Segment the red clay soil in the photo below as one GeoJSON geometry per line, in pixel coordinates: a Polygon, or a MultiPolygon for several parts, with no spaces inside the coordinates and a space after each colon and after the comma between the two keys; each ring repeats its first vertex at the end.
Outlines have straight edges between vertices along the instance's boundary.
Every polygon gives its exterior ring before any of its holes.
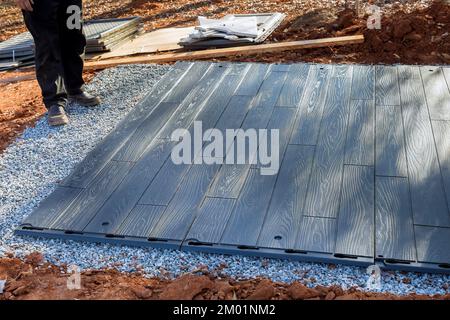
{"type": "MultiPolygon", "coordinates": [[[[36,80],[28,80],[11,83],[1,83],[2,79],[20,77],[26,77],[34,74],[34,71],[0,73],[0,154],[26,127],[33,126],[36,120],[40,118],[46,111],[41,99],[40,89],[36,80]]],[[[90,81],[95,74],[91,72],[84,74],[85,81],[90,81]]]]}
{"type": "Polygon", "coordinates": [[[254,300],[378,300],[382,299],[393,300],[426,300],[431,299],[450,300],[450,295],[440,296],[427,296],[414,294],[401,297],[389,294],[366,293],[352,289],[345,291],[336,286],[330,287],[318,286],[312,289],[305,286],[298,282],[287,284],[278,283],[265,279],[258,279],[243,281],[237,281],[227,278],[216,278],[205,272],[201,274],[187,274],[173,280],[149,279],[137,273],[121,273],[114,270],[86,271],[81,273],[81,290],[68,290],[67,281],[70,275],[65,267],[57,267],[44,262],[41,254],[34,253],[21,260],[12,257],[0,259],[0,280],[6,280],[6,285],[4,291],[0,296],[0,300],[73,299],[101,299],[114,300],[118,299],[135,300],[179,299],[186,300],[239,300],[243,299],[254,300]]]}

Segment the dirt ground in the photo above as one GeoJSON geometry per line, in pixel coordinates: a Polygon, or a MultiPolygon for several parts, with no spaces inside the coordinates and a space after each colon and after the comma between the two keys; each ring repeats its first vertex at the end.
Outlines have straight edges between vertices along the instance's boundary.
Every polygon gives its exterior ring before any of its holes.
{"type": "Polygon", "coordinates": [[[259,279],[243,281],[215,277],[205,271],[194,274],[187,274],[173,280],[166,280],[147,278],[138,273],[126,274],[113,270],[89,271],[81,272],[81,289],[69,290],[67,284],[70,274],[65,266],[60,268],[43,262],[42,256],[38,253],[34,253],[22,260],[10,257],[0,259],[0,280],[6,280],[4,292],[0,294],[0,300],[15,300],[58,299],[71,300],[100,299],[115,300],[119,299],[136,300],[155,300],[160,299],[169,300],[173,299],[182,300],[287,300],[424,300],[432,299],[450,300],[450,295],[438,296],[411,295],[400,297],[391,294],[365,293],[352,289],[345,291],[338,287],[321,287],[309,288],[297,282],[288,285],[271,281],[267,279],[259,279]]]}

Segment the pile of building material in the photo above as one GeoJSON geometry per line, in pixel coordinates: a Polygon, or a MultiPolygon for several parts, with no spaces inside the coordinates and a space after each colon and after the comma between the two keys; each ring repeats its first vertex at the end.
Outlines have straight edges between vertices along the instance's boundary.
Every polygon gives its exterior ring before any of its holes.
{"type": "MultiPolygon", "coordinates": [[[[130,40],[141,32],[142,19],[139,17],[130,17],[132,18],[111,19],[95,20],[84,23],[84,30],[87,40],[86,52],[104,52],[109,51],[123,43],[130,40]]],[[[34,64],[34,42],[30,32],[25,32],[0,43],[0,71],[21,67],[34,64]]]]}
{"type": "Polygon", "coordinates": [[[281,23],[286,15],[279,13],[268,13],[266,14],[233,14],[227,15],[221,19],[209,19],[203,16],[198,17],[199,25],[195,29],[188,37],[181,39],[179,44],[184,47],[192,48],[228,47],[233,46],[255,44],[262,43],[281,23]]]}

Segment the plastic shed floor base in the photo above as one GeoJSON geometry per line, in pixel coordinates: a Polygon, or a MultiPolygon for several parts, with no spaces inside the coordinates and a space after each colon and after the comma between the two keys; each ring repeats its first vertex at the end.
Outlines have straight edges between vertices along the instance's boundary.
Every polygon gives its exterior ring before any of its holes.
{"type": "Polygon", "coordinates": [[[279,65],[184,62],[176,65],[129,114],[75,169],[39,207],[20,226],[18,234],[223,253],[262,256],[366,266],[376,263],[389,269],[450,273],[450,68],[406,66],[279,65]],[[193,120],[203,121],[203,128],[236,129],[261,128],[280,129],[280,169],[277,175],[260,175],[261,165],[175,165],[171,160],[171,149],[177,143],[170,140],[171,133],[179,127],[193,131],[193,120]]]}

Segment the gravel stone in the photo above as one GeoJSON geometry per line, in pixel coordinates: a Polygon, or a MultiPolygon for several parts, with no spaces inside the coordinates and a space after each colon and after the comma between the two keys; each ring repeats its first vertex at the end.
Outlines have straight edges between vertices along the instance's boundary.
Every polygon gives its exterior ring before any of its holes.
{"type": "Polygon", "coordinates": [[[130,65],[105,70],[99,73],[86,87],[90,92],[100,95],[103,101],[101,106],[90,109],[71,104],[69,111],[70,125],[58,128],[50,128],[43,117],[33,128],[29,128],[0,155],[0,256],[12,253],[19,258],[36,251],[42,253],[47,261],[57,264],[78,265],[82,270],[112,267],[124,272],[140,271],[149,277],[171,278],[189,272],[207,269],[218,276],[230,276],[236,279],[248,279],[260,276],[287,283],[299,281],[310,287],[338,285],[345,289],[355,287],[364,290],[392,293],[402,295],[410,293],[427,294],[445,294],[450,292],[450,275],[409,273],[386,271],[382,271],[381,288],[371,289],[366,286],[369,276],[364,268],[339,265],[332,265],[273,259],[239,256],[229,256],[147,248],[140,248],[103,244],[14,236],[13,231],[25,217],[29,215],[38,204],[55,189],[57,183],[69,174],[76,164],[80,162],[95,145],[100,142],[145,94],[171,67],[158,65],[130,65]]]}

